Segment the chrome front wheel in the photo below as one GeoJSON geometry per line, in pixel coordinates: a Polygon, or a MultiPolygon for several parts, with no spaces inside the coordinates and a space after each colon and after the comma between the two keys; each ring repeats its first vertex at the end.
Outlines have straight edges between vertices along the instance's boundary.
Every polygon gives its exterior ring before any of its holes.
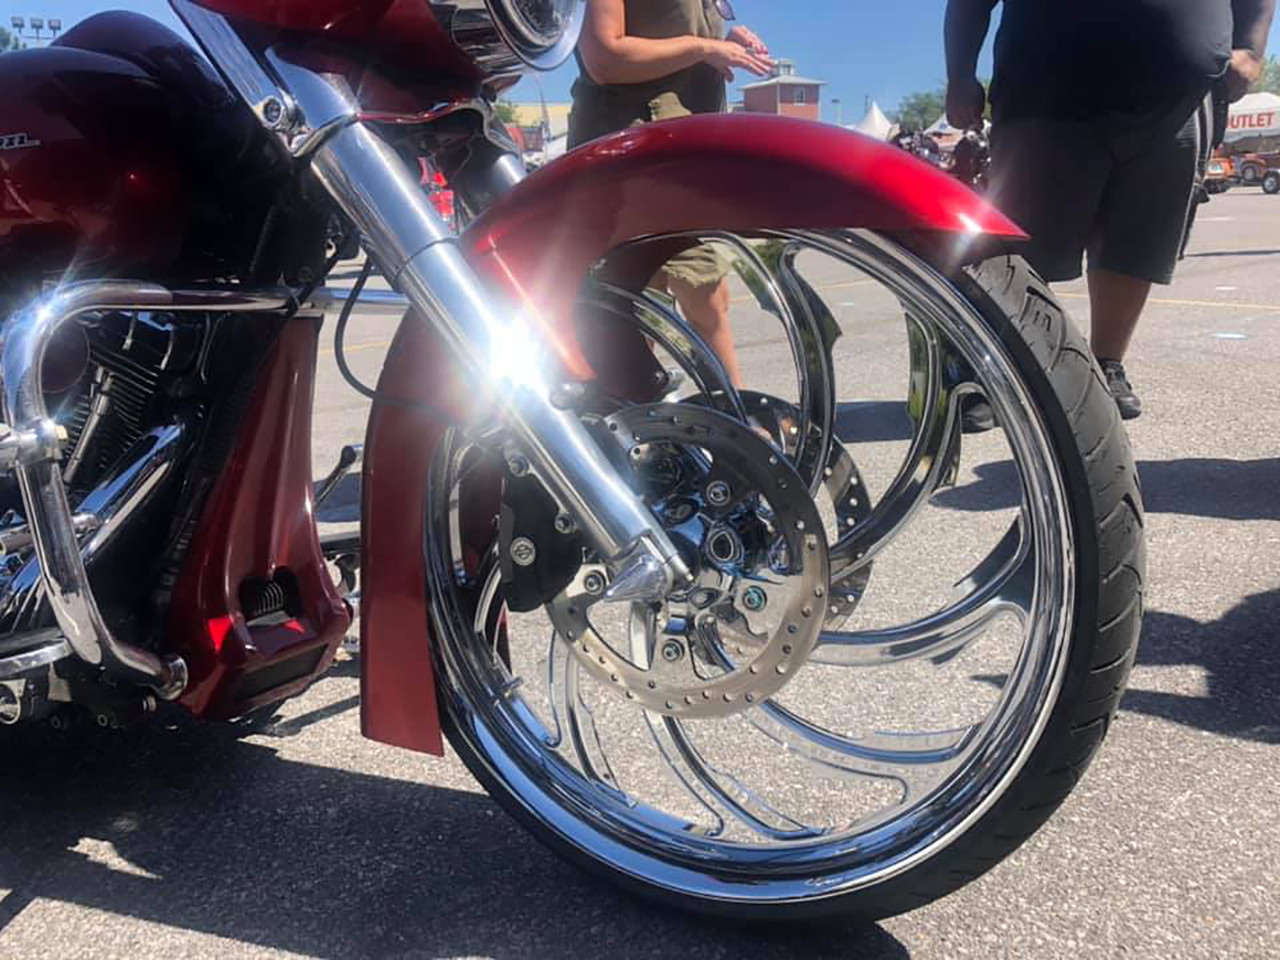
{"type": "Polygon", "coordinates": [[[608,575],[587,552],[568,587],[542,609],[514,615],[507,607],[491,492],[504,462],[493,440],[454,431],[433,466],[428,544],[441,692],[452,744],[493,796],[555,850],[642,893],[703,911],[758,917],[893,914],[945,893],[996,863],[1044,821],[1093,753],[1123,685],[1141,612],[1141,508],[1124,433],[1082,341],[1025,265],[1009,257],[947,277],[901,246],[870,233],[705,236],[734,262],[743,362],[752,389],[736,386],[670,301],[654,293],[597,286],[588,304],[640,329],[685,380],[683,395],[597,414],[601,428],[628,435],[637,491],[688,547],[699,583],[662,605],[600,603],[608,575]],[[1000,429],[962,446],[959,422],[968,397],[990,403],[1000,429]],[[739,489],[717,506],[717,470],[731,473],[739,489]]]}

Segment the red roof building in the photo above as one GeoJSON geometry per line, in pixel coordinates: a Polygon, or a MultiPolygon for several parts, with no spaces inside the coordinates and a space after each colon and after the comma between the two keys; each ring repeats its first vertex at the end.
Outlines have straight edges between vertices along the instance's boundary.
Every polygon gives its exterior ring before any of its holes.
{"type": "Polygon", "coordinates": [[[796,74],[794,63],[789,60],[778,60],[771,77],[742,87],[744,112],[767,113],[819,121],[821,112],[821,88],[826,85],[824,81],[806,78],[796,74]]]}

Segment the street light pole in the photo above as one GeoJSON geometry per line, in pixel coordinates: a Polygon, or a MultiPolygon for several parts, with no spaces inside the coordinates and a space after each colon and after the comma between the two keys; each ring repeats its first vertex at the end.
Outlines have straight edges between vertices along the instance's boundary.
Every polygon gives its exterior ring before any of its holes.
{"type": "Polygon", "coordinates": [[[841,98],[833,98],[832,103],[835,110],[836,119],[835,121],[837,126],[843,126],[843,106],[841,98]]]}
{"type": "Polygon", "coordinates": [[[32,17],[12,16],[10,22],[17,38],[23,40],[31,40],[38,44],[46,40],[42,33],[47,29],[49,33],[48,42],[52,42],[62,30],[62,20],[55,18],[51,18],[46,22],[43,17],[32,17]]]}

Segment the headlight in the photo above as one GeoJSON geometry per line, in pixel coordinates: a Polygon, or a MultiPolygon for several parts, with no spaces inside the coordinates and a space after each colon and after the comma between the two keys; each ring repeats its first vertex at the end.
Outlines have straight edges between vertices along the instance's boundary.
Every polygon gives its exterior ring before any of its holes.
{"type": "Polygon", "coordinates": [[[572,52],[577,42],[585,14],[585,0],[487,0],[496,25],[506,41],[521,60],[536,69],[548,70],[560,65],[572,52]]]}
{"type": "Polygon", "coordinates": [[[550,70],[560,65],[571,55],[580,35],[586,13],[586,0],[428,0],[435,17],[445,28],[452,40],[476,65],[487,78],[511,76],[527,69],[550,70]]]}

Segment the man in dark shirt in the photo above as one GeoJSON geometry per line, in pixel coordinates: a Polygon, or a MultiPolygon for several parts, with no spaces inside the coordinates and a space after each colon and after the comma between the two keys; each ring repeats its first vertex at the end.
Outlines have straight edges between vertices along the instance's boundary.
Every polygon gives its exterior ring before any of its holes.
{"type": "MultiPolygon", "coordinates": [[[[1032,236],[1026,253],[1033,266],[1050,282],[1079,278],[1083,253],[1088,250],[1093,349],[1125,420],[1142,412],[1122,363],[1153,283],[1170,283],[1190,205],[1202,134],[1195,117],[1210,87],[1221,79],[1231,100],[1239,99],[1259,77],[1276,0],[1005,0],[995,51],[995,74],[990,95],[994,122],[991,198],[1032,236]]],[[[949,121],[968,129],[980,123],[988,97],[975,73],[997,0],[949,0],[946,17],[949,121]]]]}

